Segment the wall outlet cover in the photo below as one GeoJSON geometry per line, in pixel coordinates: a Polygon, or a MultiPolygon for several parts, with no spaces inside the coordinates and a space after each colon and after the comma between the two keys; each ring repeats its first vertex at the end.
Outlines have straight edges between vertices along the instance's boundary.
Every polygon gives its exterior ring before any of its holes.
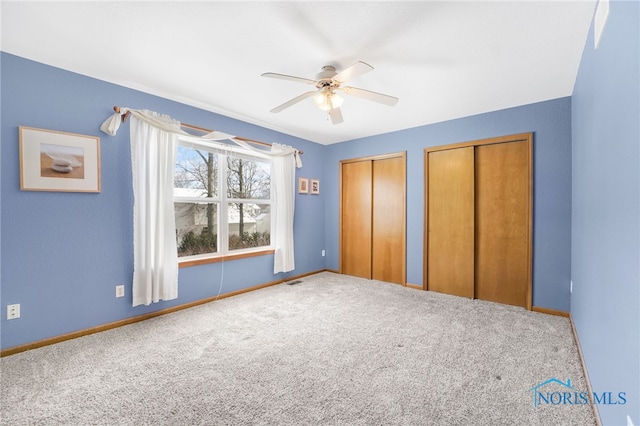
{"type": "Polygon", "coordinates": [[[7,320],[15,319],[20,318],[20,304],[10,304],[12,305],[7,305],[7,320]]]}

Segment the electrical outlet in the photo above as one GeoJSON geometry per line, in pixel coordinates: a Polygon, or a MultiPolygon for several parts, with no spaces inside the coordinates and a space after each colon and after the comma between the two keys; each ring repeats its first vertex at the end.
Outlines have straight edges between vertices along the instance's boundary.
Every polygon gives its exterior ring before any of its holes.
{"type": "Polygon", "coordinates": [[[321,253],[323,258],[325,255],[325,250],[321,250],[323,251],[321,253]]]}
{"type": "Polygon", "coordinates": [[[119,285],[117,286],[116,287],[116,298],[124,297],[125,293],[125,290],[124,285],[119,285]]]}
{"type": "Polygon", "coordinates": [[[573,291],[573,282],[571,279],[570,284],[570,293],[574,292],[573,291]]]}
{"type": "Polygon", "coordinates": [[[20,318],[20,304],[10,304],[12,305],[7,305],[7,320],[15,319],[20,318]]]}

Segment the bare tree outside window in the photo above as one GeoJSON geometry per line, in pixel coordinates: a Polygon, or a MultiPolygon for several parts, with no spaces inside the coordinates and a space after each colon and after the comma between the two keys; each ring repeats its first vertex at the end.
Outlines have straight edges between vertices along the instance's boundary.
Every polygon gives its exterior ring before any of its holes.
{"type": "MultiPolygon", "coordinates": [[[[236,157],[227,157],[227,196],[229,200],[246,200],[250,199],[263,200],[270,200],[270,164],[236,157]]],[[[238,227],[236,232],[232,228],[233,224],[230,223],[229,236],[229,248],[234,249],[270,245],[270,231],[260,232],[254,228],[248,230],[245,223],[247,217],[252,220],[258,215],[270,214],[269,205],[261,207],[254,203],[246,207],[244,202],[231,202],[230,209],[237,209],[238,227]]]]}
{"type": "Polygon", "coordinates": [[[218,215],[224,215],[228,224],[228,228],[220,230],[229,250],[266,246],[270,245],[270,162],[219,154],[182,145],[178,149],[175,171],[174,191],[176,219],[176,235],[178,242],[179,256],[210,253],[216,253],[218,249],[218,215]],[[216,194],[220,183],[224,194],[216,194]],[[219,183],[220,176],[225,180],[219,183]],[[256,200],[249,204],[248,200],[256,200]]]}
{"type": "MultiPolygon", "coordinates": [[[[217,251],[217,205],[213,203],[192,203],[176,203],[176,220],[179,256],[198,254],[217,251]],[[206,217],[206,224],[202,223],[202,216],[206,217]]],[[[174,184],[174,192],[185,197],[200,197],[210,199],[216,197],[218,171],[216,154],[206,151],[179,147],[175,171],[174,184]]]]}

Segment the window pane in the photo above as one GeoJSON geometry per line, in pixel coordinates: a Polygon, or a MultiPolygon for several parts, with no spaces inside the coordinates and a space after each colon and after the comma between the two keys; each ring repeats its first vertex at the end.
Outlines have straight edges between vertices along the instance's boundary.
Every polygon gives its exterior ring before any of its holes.
{"type": "Polygon", "coordinates": [[[217,253],[217,244],[218,214],[217,209],[218,205],[214,203],[189,203],[175,202],[176,233],[178,252],[178,256],[186,256],[200,254],[213,253],[217,253]]]}
{"type": "Polygon", "coordinates": [[[228,203],[228,210],[229,250],[266,246],[270,245],[270,240],[271,206],[267,204],[239,203],[228,203]]]}
{"type": "Polygon", "coordinates": [[[239,199],[270,199],[270,174],[271,164],[267,162],[234,157],[227,157],[227,197],[239,199]]]}
{"type": "Polygon", "coordinates": [[[217,165],[218,159],[216,154],[205,151],[183,146],[178,146],[175,169],[174,186],[174,195],[184,197],[215,197],[217,186],[217,165]]]}

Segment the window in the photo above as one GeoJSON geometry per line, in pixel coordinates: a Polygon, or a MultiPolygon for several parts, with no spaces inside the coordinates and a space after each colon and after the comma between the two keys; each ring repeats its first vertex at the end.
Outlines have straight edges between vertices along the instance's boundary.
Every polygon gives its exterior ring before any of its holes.
{"type": "Polygon", "coordinates": [[[271,219],[272,204],[270,183],[271,167],[271,160],[233,151],[219,151],[215,148],[202,144],[180,141],[176,158],[174,188],[176,234],[179,257],[192,256],[206,257],[211,256],[222,256],[239,251],[247,251],[270,247],[271,219]]]}

